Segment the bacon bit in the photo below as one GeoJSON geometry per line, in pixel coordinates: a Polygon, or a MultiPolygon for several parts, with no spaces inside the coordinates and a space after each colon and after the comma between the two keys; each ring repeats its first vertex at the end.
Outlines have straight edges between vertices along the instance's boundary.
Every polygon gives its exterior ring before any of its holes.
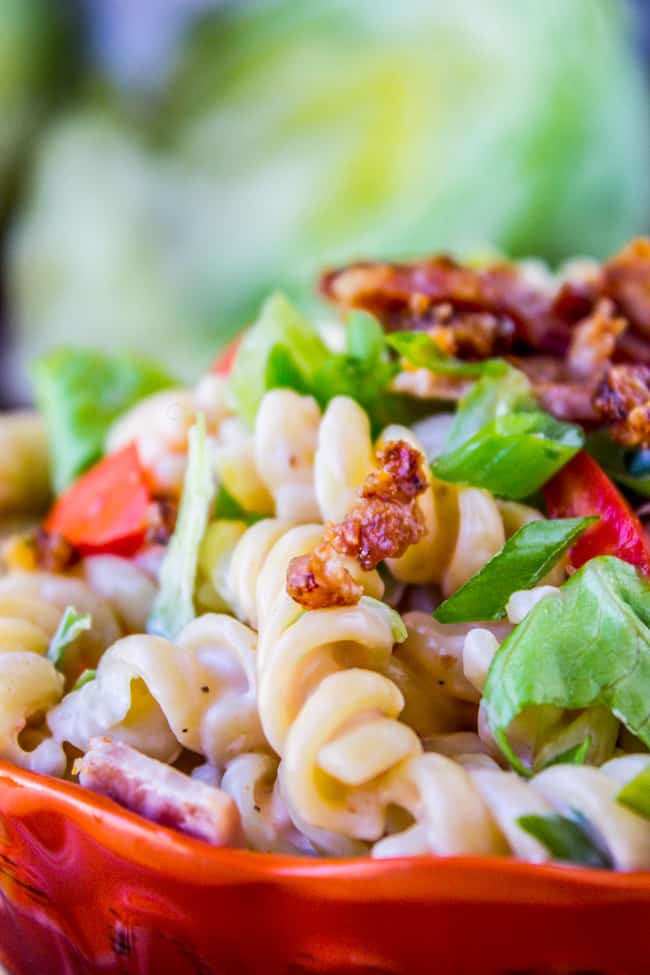
{"type": "Polygon", "coordinates": [[[239,813],[231,797],[219,789],[209,786],[141,753],[125,744],[105,738],[91,739],[89,751],[76,762],[74,771],[78,772],[80,784],[109,798],[152,821],[218,846],[243,846],[239,813]]]}
{"type": "Polygon", "coordinates": [[[535,395],[542,408],[560,420],[588,423],[597,420],[592,401],[599,376],[578,379],[570,373],[564,360],[543,356],[531,356],[529,357],[508,357],[511,363],[526,374],[532,384],[535,395]]]}
{"type": "Polygon", "coordinates": [[[149,524],[145,537],[145,545],[167,545],[174,531],[178,514],[178,503],[176,499],[169,497],[162,496],[155,498],[149,509],[149,524]]]}
{"type": "Polygon", "coordinates": [[[326,527],[322,540],[312,553],[295,558],[290,563],[287,574],[287,591],[294,600],[309,609],[357,604],[363,593],[363,587],[354,580],[339,556],[355,558],[366,572],[372,569],[383,559],[402,556],[407,548],[418,541],[424,531],[424,521],[416,498],[428,487],[421,453],[403,441],[388,442],[377,454],[379,468],[369,474],[360,492],[360,499],[340,523],[331,523],[326,527]]]}
{"type": "MultiPolygon", "coordinates": [[[[568,323],[553,312],[553,296],[541,288],[533,286],[516,266],[503,262],[484,268],[476,269],[461,265],[448,256],[443,255],[412,263],[359,263],[325,273],[320,280],[321,292],[345,311],[359,307],[376,315],[388,331],[430,328],[436,325],[441,306],[452,309],[458,329],[461,319],[472,316],[470,348],[473,355],[477,353],[477,331],[483,333],[481,341],[485,345],[485,335],[490,332],[493,350],[504,351],[516,347],[563,354],[569,342],[568,323]],[[477,314],[481,323],[477,330],[477,314]]],[[[467,343],[466,337],[459,345],[459,355],[467,343]]]]}
{"type": "Polygon", "coordinates": [[[471,311],[457,314],[451,304],[436,305],[432,310],[433,324],[427,331],[444,354],[467,360],[480,360],[493,356],[503,355],[511,350],[516,336],[513,322],[505,316],[497,316],[489,312],[471,311]]]}
{"type": "Polygon", "coordinates": [[[600,418],[611,424],[610,431],[612,438],[628,447],[650,447],[650,367],[644,365],[624,364],[613,366],[608,369],[597,389],[594,398],[594,405],[600,418]]]}
{"type": "Polygon", "coordinates": [[[623,318],[616,315],[613,303],[607,299],[602,299],[597,304],[593,312],[577,324],[573,331],[567,358],[569,372],[575,377],[586,378],[594,377],[605,368],[613,356],[618,337],[626,330],[628,322],[623,318]]]}
{"type": "Polygon", "coordinates": [[[632,241],[617,255],[603,264],[602,271],[602,293],[614,300],[618,308],[629,320],[634,329],[641,333],[644,338],[650,339],[650,239],[639,238],[632,241]]]}

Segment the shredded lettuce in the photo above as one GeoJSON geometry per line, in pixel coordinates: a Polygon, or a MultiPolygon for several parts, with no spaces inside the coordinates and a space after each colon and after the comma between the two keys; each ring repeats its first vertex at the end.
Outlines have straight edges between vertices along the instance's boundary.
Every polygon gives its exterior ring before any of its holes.
{"type": "Polygon", "coordinates": [[[206,437],[204,415],[200,413],[189,433],[189,453],[177,525],[168,547],[160,572],[160,586],[147,625],[147,632],[173,639],[195,617],[194,590],[201,544],[208,522],[215,494],[216,486],[212,461],[206,437]]]}
{"type": "Polygon", "coordinates": [[[570,710],[601,706],[607,709],[650,748],[650,716],[647,709],[650,696],[650,581],[629,564],[612,556],[602,556],[590,560],[563,585],[559,594],[541,600],[501,645],[492,662],[484,692],[489,724],[501,749],[511,764],[523,774],[528,772],[508,741],[508,730],[514,719],[526,709],[548,705],[570,710]]]}
{"type": "Polygon", "coordinates": [[[598,518],[575,518],[571,519],[537,520],[523,526],[508,540],[502,550],[496,555],[460,589],[438,607],[434,614],[437,620],[444,623],[496,620],[503,617],[509,597],[516,591],[533,587],[545,576],[588,525],[592,524],[598,518]]]}
{"type": "Polygon", "coordinates": [[[522,372],[510,366],[504,360],[488,360],[483,376],[460,402],[447,445],[447,451],[452,452],[463,445],[490,422],[500,417],[511,413],[537,409],[537,405],[530,382],[522,372]]]}
{"type": "Polygon", "coordinates": [[[158,365],[140,357],[128,355],[111,356],[94,350],[61,348],[47,354],[37,361],[33,370],[34,395],[47,427],[49,439],[52,480],[57,493],[62,492],[81,474],[101,457],[106,433],[115,419],[144,397],[175,384],[170,374],[158,365]]]}
{"type": "Polygon", "coordinates": [[[90,613],[80,613],[72,606],[68,606],[65,610],[50,643],[47,654],[48,658],[58,670],[62,670],[67,649],[74,643],[83,632],[90,630],[92,623],[92,619],[90,613]]]}

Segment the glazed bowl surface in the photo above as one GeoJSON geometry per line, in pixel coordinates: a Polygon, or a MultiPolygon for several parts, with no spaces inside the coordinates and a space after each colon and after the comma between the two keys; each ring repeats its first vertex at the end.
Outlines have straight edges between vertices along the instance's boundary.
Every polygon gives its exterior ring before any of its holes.
{"type": "Polygon", "coordinates": [[[319,861],[216,849],[152,824],[75,785],[50,780],[0,762],[0,959],[12,975],[275,975],[570,975],[647,975],[650,971],[650,874],[619,874],[484,858],[319,861]]]}

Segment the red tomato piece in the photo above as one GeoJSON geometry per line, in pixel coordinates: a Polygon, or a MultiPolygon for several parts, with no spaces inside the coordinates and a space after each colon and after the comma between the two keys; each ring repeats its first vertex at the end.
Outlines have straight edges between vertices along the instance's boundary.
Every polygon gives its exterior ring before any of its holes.
{"type": "Polygon", "coordinates": [[[232,369],[244,335],[239,335],[224,348],[211,367],[210,372],[224,376],[228,376],[232,369]]]}
{"type": "Polygon", "coordinates": [[[577,568],[592,558],[602,555],[613,555],[636,566],[646,574],[650,574],[650,539],[642,524],[618,489],[592,457],[582,450],[544,486],[543,490],[550,517],[557,518],[599,515],[599,522],[588,528],[569,552],[571,563],[577,568]]]}
{"type": "Polygon", "coordinates": [[[56,502],[45,523],[45,530],[61,535],[84,555],[103,553],[131,555],[142,545],[148,524],[148,511],[151,500],[135,444],[131,444],[119,451],[109,455],[93,467],[70,487],[56,502]]]}

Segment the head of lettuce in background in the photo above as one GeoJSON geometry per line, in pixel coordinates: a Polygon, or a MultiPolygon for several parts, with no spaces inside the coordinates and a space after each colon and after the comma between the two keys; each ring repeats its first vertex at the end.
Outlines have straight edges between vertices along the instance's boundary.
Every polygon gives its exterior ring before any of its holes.
{"type": "Polygon", "coordinates": [[[644,83],[628,37],[625,4],[610,0],[573,0],[569,3],[510,0],[309,0],[269,0],[265,3],[225,4],[195,28],[165,89],[135,121],[128,113],[132,102],[115,93],[110,106],[89,100],[51,131],[40,150],[30,196],[13,232],[10,283],[22,362],[54,345],[85,340],[106,348],[125,347],[166,358],[178,374],[195,375],[225,339],[252,317],[261,297],[277,286],[301,298],[321,265],[360,256],[391,258],[446,248],[461,252],[487,240],[515,255],[534,252],[555,261],[578,252],[603,255],[643,228],[648,212],[648,107],[644,83]]]}

